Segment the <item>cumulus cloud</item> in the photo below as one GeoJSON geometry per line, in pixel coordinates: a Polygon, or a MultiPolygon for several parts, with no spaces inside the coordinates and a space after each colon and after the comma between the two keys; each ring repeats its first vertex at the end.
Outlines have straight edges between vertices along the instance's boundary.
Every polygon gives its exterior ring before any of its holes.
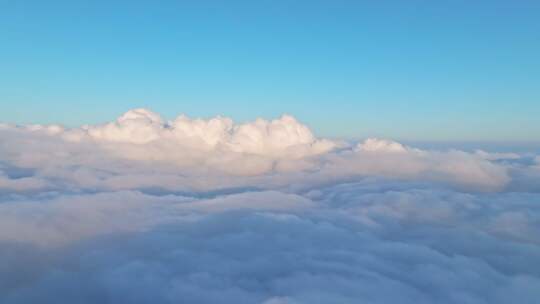
{"type": "Polygon", "coordinates": [[[127,112],[113,122],[97,126],[88,126],[67,132],[66,137],[80,139],[84,134],[97,141],[120,142],[138,144],[156,144],[156,141],[174,142],[177,154],[181,147],[196,150],[219,150],[242,153],[279,157],[300,157],[327,152],[335,147],[334,143],[328,140],[317,140],[307,126],[300,124],[293,116],[285,115],[278,119],[270,121],[259,119],[250,123],[235,125],[230,118],[218,117],[207,120],[190,118],[182,115],[171,121],[166,122],[158,114],[145,109],[135,109],[127,112]]]}
{"type": "MultiPolygon", "coordinates": [[[[252,182],[248,177],[260,180],[275,174],[291,173],[285,178],[290,182],[294,174],[298,179],[347,178],[357,175],[376,175],[394,178],[415,179],[453,184],[458,187],[488,191],[502,189],[509,181],[507,168],[496,163],[484,154],[455,151],[423,151],[388,140],[368,139],[353,147],[341,142],[316,138],[309,129],[290,116],[285,115],[279,119],[270,121],[259,119],[253,122],[235,125],[231,119],[218,117],[207,120],[189,118],[182,115],[171,121],[165,121],[157,114],[145,109],[136,109],[127,112],[113,122],[102,125],[68,129],[57,126],[29,126],[4,128],[2,132],[5,153],[14,164],[23,167],[39,167],[41,172],[47,175],[61,176],[65,183],[81,182],[83,186],[108,187],[121,184],[125,185],[136,182],[140,188],[142,180],[147,180],[150,188],[156,186],[146,176],[151,173],[167,180],[164,184],[176,183],[179,187],[187,185],[177,179],[203,175],[210,176],[204,183],[209,182],[217,176],[226,180],[221,186],[251,186],[252,182]],[[89,171],[101,171],[99,180],[89,171]],[[160,166],[159,173],[155,171],[156,166],[160,166]]],[[[209,187],[217,186],[213,182],[209,187]]]]}
{"type": "Polygon", "coordinates": [[[408,148],[407,148],[401,144],[394,141],[374,138],[369,138],[363,142],[358,144],[356,150],[361,151],[381,153],[398,153],[407,152],[408,148]]]}
{"type": "Polygon", "coordinates": [[[479,151],[470,153],[458,150],[437,151],[417,149],[390,140],[370,138],[357,144],[318,138],[292,116],[235,124],[230,118],[193,119],[182,115],[170,121],[148,110],[134,109],[107,124],[69,128],[56,125],[0,126],[0,303],[267,303],[536,303],[540,295],[540,204],[538,156],[479,151]]]}

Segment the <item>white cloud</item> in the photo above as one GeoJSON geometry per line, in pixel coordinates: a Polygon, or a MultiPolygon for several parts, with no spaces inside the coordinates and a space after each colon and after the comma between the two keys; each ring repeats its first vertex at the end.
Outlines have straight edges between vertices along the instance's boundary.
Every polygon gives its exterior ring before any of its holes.
{"type": "MultiPolygon", "coordinates": [[[[99,141],[104,141],[140,144],[156,144],[155,141],[164,141],[174,145],[161,145],[172,149],[169,153],[177,152],[184,148],[195,150],[221,150],[225,152],[232,152],[279,157],[300,157],[327,152],[335,147],[335,143],[328,140],[317,140],[308,128],[300,123],[292,116],[284,115],[278,119],[270,121],[259,119],[250,123],[235,125],[230,118],[218,117],[207,120],[197,119],[191,119],[183,115],[170,122],[166,122],[157,114],[145,109],[135,109],[129,111],[121,116],[114,122],[96,126],[89,126],[81,128],[92,138],[99,141]]],[[[70,133],[81,134],[81,129],[76,129],[67,132],[68,139],[70,133]]]]}
{"type": "Polygon", "coordinates": [[[136,109],[107,124],[68,129],[58,126],[0,126],[0,303],[8,303],[254,303],[356,303],[360,300],[375,303],[537,303],[540,291],[540,246],[539,177],[534,157],[500,153],[421,150],[388,140],[372,139],[352,145],[316,138],[308,128],[289,115],[270,121],[261,119],[240,125],[227,118],[192,119],[182,115],[169,122],[149,110],[136,109]]]}
{"type": "Polygon", "coordinates": [[[374,138],[369,138],[363,142],[358,144],[356,150],[361,151],[383,153],[407,152],[407,148],[401,144],[394,141],[380,139],[374,138]]]}
{"type": "Polygon", "coordinates": [[[494,162],[484,154],[457,151],[443,152],[418,150],[389,140],[369,139],[353,148],[345,146],[339,142],[315,138],[309,129],[290,116],[285,115],[279,119],[270,121],[259,119],[254,122],[236,125],[228,118],[217,117],[209,120],[193,119],[181,116],[170,122],[165,122],[158,114],[142,109],[128,111],[114,122],[102,125],[68,129],[45,126],[35,127],[9,128],[2,130],[5,143],[4,152],[14,164],[24,167],[36,167],[48,177],[65,177],[67,183],[79,182],[99,187],[118,187],[111,185],[127,185],[138,179],[137,188],[146,179],[149,187],[156,184],[143,176],[154,175],[158,180],[165,177],[171,181],[176,180],[180,188],[186,184],[178,179],[200,176],[206,176],[206,182],[217,176],[228,176],[222,186],[251,186],[253,182],[244,178],[267,176],[289,172],[293,175],[304,172],[299,178],[303,179],[346,178],[359,175],[375,175],[393,178],[416,179],[446,183],[466,189],[488,191],[502,189],[509,181],[507,168],[494,162]],[[110,172],[109,176],[105,173],[97,180],[90,174],[85,177],[80,174],[89,169],[110,172]],[[156,172],[156,166],[160,166],[160,172],[156,172]],[[171,166],[175,169],[162,169],[171,166]]]}

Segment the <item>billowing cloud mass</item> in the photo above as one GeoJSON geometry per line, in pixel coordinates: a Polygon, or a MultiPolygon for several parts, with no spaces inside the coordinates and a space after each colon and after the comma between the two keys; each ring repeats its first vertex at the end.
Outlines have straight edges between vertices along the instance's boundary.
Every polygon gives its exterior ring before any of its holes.
{"type": "Polygon", "coordinates": [[[192,119],[183,115],[169,121],[146,109],[134,109],[107,124],[67,128],[57,125],[0,125],[0,303],[413,303],[537,303],[540,296],[540,163],[539,155],[477,151],[417,149],[391,140],[371,138],[357,143],[316,138],[310,129],[291,116],[236,124],[230,118],[192,119]]]}

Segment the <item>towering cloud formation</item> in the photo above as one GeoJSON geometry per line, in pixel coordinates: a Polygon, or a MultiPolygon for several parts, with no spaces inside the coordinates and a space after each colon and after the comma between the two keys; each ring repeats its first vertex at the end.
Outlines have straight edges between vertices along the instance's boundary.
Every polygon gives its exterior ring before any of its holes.
{"type": "Polygon", "coordinates": [[[178,117],[174,121],[166,122],[157,114],[145,109],[134,109],[125,113],[114,122],[99,126],[90,126],[77,129],[66,132],[68,137],[73,134],[79,135],[79,140],[85,135],[99,141],[139,144],[147,144],[165,141],[174,143],[178,149],[185,148],[208,151],[213,150],[219,150],[268,156],[281,157],[291,156],[300,157],[327,152],[335,146],[333,142],[326,140],[317,140],[306,126],[302,125],[292,116],[284,115],[279,119],[271,121],[259,119],[251,123],[234,125],[232,120],[228,118],[218,117],[207,120],[197,119],[191,119],[183,115],[178,117]]]}
{"type": "Polygon", "coordinates": [[[502,153],[421,150],[388,140],[368,139],[357,144],[316,138],[309,129],[290,116],[238,124],[227,118],[192,119],[182,115],[169,122],[147,109],[133,109],[109,124],[67,129],[61,126],[24,126],[0,125],[0,303],[266,303],[536,303],[540,295],[540,251],[540,173],[537,156],[502,153]]]}

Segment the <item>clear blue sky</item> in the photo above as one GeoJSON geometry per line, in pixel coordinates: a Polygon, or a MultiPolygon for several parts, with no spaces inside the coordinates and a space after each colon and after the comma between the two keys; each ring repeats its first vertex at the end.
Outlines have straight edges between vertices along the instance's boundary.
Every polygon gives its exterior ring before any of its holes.
{"type": "Polygon", "coordinates": [[[170,119],[181,112],[198,118],[222,114],[243,122],[259,116],[271,118],[285,112],[292,114],[324,136],[351,137],[379,136],[416,140],[540,141],[540,1],[404,1],[75,1],[44,1],[0,0],[0,121],[20,123],[62,123],[70,126],[107,121],[133,107],[148,107],[170,119]]]}

